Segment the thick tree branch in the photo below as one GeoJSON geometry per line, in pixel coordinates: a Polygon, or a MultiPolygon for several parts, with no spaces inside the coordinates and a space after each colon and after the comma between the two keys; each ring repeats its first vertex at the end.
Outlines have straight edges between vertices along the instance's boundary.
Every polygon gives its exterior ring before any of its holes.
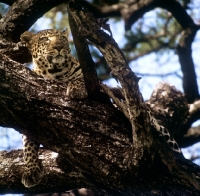
{"type": "MultiPolygon", "coordinates": [[[[113,99],[118,106],[123,112],[127,117],[130,121],[132,126],[133,146],[133,157],[129,156],[131,161],[127,163],[129,165],[133,164],[134,166],[138,165],[144,156],[143,152],[148,149],[149,152],[151,152],[151,146],[153,146],[151,142],[153,137],[151,132],[149,128],[149,124],[145,126],[148,121],[148,116],[146,116],[141,112],[146,110],[143,107],[143,101],[139,91],[137,83],[138,79],[134,74],[130,72],[123,54],[119,51],[118,47],[112,38],[99,29],[105,25],[101,24],[98,20],[98,22],[89,14],[85,12],[77,6],[78,2],[72,1],[74,4],[70,3],[68,10],[80,28],[81,33],[92,42],[96,45],[99,50],[101,51],[112,70],[112,72],[119,80],[122,86],[122,90],[125,100],[124,105],[115,100],[112,93],[106,88],[104,88],[113,99]],[[141,146],[141,143],[137,143],[142,140],[146,144],[141,146]],[[139,156],[138,152],[142,153],[139,156]],[[147,135],[149,136],[146,141],[147,135]],[[93,28],[97,26],[99,28],[93,28]],[[90,33],[94,31],[94,34],[90,33]],[[139,120],[144,119],[141,121],[139,120]],[[144,128],[146,131],[145,133],[144,128]]],[[[145,157],[147,161],[148,152],[145,157]]],[[[170,156],[168,153],[168,159],[170,156]]]]}
{"type": "Polygon", "coordinates": [[[111,183],[115,181],[114,186],[119,186],[119,181],[115,179],[120,177],[122,173],[128,169],[124,162],[131,147],[131,131],[129,122],[114,108],[109,104],[102,104],[95,102],[69,100],[66,96],[66,87],[54,81],[46,81],[42,78],[37,76],[29,70],[1,55],[0,74],[0,105],[1,109],[0,118],[0,125],[14,128],[22,133],[30,136],[34,139],[48,148],[59,153],[68,159],[70,163],[75,165],[82,170],[85,175],[102,184],[111,183]]]}
{"type": "Polygon", "coordinates": [[[9,9],[9,10],[5,16],[1,19],[0,24],[0,53],[5,54],[14,60],[19,62],[21,63],[30,62],[31,60],[31,56],[27,49],[28,48],[20,48],[20,50],[16,48],[16,44],[12,43],[15,42],[19,42],[20,40],[20,35],[25,31],[29,29],[41,16],[54,7],[62,3],[66,2],[67,1],[59,0],[55,1],[41,0],[17,0],[9,9]]]}
{"type": "Polygon", "coordinates": [[[1,54],[3,54],[18,62],[23,63],[31,62],[32,60],[32,58],[28,49],[28,48],[21,46],[23,47],[20,47],[16,44],[12,42],[6,41],[1,40],[0,43],[0,50],[1,54]]]}
{"type": "MultiPolygon", "coordinates": [[[[118,195],[118,193],[114,191],[108,191],[102,190],[100,186],[99,189],[93,184],[94,180],[90,180],[85,178],[83,173],[74,165],[72,165],[66,160],[61,158],[57,153],[49,151],[50,150],[41,149],[39,153],[41,159],[45,169],[45,175],[40,185],[30,189],[25,188],[21,183],[21,177],[23,170],[22,150],[14,150],[10,152],[4,151],[0,152],[0,158],[1,162],[0,167],[1,176],[0,181],[0,194],[9,193],[28,193],[32,195],[37,193],[46,192],[48,189],[48,192],[58,192],[60,193],[65,191],[72,187],[76,187],[78,188],[83,186],[88,187],[97,195],[118,195]],[[51,183],[51,187],[49,186],[51,183]]],[[[180,190],[174,189],[173,184],[172,186],[168,186],[167,190],[163,191],[159,188],[160,184],[156,184],[158,185],[154,185],[154,191],[160,194],[174,195],[181,194],[187,195],[191,195],[191,192],[185,189],[180,190]]],[[[196,165],[186,160],[185,161],[177,159],[178,164],[182,167],[183,171],[191,170],[190,171],[194,177],[200,175],[200,168],[196,165]]],[[[141,192],[148,195],[154,195],[151,190],[145,189],[143,186],[141,191],[138,187],[133,189],[131,195],[137,195],[141,193],[141,192]]],[[[68,196],[68,194],[64,193],[63,192],[63,196],[68,196]]],[[[121,192],[122,195],[127,195],[126,193],[121,192]]],[[[193,195],[198,195],[198,192],[192,194],[193,195]]]]}
{"type": "MultiPolygon", "coordinates": [[[[62,192],[68,190],[73,187],[78,188],[83,186],[93,188],[93,183],[86,178],[84,176],[77,168],[65,160],[62,160],[57,153],[48,150],[40,149],[39,156],[43,164],[45,171],[45,175],[39,186],[37,186],[29,190],[21,184],[21,177],[24,169],[23,160],[23,154],[22,150],[12,150],[11,152],[1,151],[0,154],[0,171],[1,175],[0,182],[0,194],[17,193],[15,192],[22,193],[27,193],[31,191],[32,194],[40,193],[44,192],[48,190],[49,192],[54,191],[62,192]]],[[[99,189],[98,192],[102,192],[99,189]]]]}
{"type": "Polygon", "coordinates": [[[192,44],[197,31],[200,28],[196,26],[198,25],[192,25],[194,26],[189,26],[183,30],[182,35],[180,39],[179,43],[177,47],[177,53],[179,57],[179,62],[180,60],[181,67],[183,74],[183,88],[187,98],[188,102],[191,103],[197,99],[199,98],[198,86],[197,83],[196,76],[193,59],[192,58],[192,51],[191,46],[192,44]]]}
{"type": "Polygon", "coordinates": [[[140,119],[143,118],[143,120],[148,122],[148,118],[142,111],[144,110],[143,105],[143,100],[139,90],[138,82],[139,80],[137,76],[132,72],[127,63],[123,54],[114,40],[102,30],[99,30],[106,25],[100,21],[96,21],[90,14],[83,11],[78,6],[74,7],[79,2],[69,4],[68,10],[75,21],[80,28],[81,33],[92,42],[96,45],[96,46],[101,52],[112,70],[112,74],[119,80],[122,86],[122,90],[125,98],[125,107],[122,107],[118,104],[119,108],[123,108],[124,113],[130,121],[132,126],[133,148],[134,152],[130,152],[129,158],[130,164],[138,165],[144,155],[144,151],[149,150],[152,143],[152,136],[148,126],[146,127],[145,123],[139,125],[140,119]],[[140,142],[143,137],[144,140],[144,130],[148,131],[148,137],[144,143],[140,142]],[[133,159],[132,156],[136,156],[133,159]],[[135,163],[130,163],[133,161],[135,163]]]}
{"type": "MultiPolygon", "coordinates": [[[[179,195],[192,193],[200,195],[199,178],[200,173],[199,167],[181,158],[176,160],[174,155],[165,141],[150,125],[148,111],[140,93],[138,85],[139,78],[132,72],[128,66],[123,54],[111,36],[107,34],[102,30],[107,25],[104,20],[97,20],[81,6],[79,1],[71,0],[68,6],[69,11],[74,21],[79,28],[81,35],[93,42],[102,53],[110,66],[114,75],[120,82],[122,86],[122,94],[124,99],[117,103],[119,107],[123,104],[122,110],[125,114],[127,118],[109,103],[101,103],[88,100],[74,100],[66,97],[66,85],[55,81],[46,81],[21,65],[11,60],[3,54],[0,54],[0,125],[14,128],[20,132],[29,136],[40,143],[47,148],[58,153],[64,165],[58,166],[64,171],[66,176],[72,172],[76,180],[81,174],[80,181],[73,184],[72,177],[70,175],[70,183],[59,186],[68,189],[78,188],[73,185],[91,186],[93,190],[104,189],[110,195],[134,195],[140,193],[142,189],[144,194],[153,191],[146,187],[152,187],[162,194],[178,193],[179,195]],[[161,189],[167,186],[167,190],[161,189]]],[[[30,192],[36,189],[25,189],[30,192]]],[[[12,192],[17,191],[13,186],[12,192]]],[[[16,181],[19,185],[19,176],[16,181]]],[[[44,179],[48,177],[48,172],[44,179]]],[[[53,191],[57,187],[52,187],[53,191]]],[[[78,46],[77,50],[81,50],[78,46]]]]}
{"type": "Polygon", "coordinates": [[[66,2],[67,1],[59,0],[55,1],[41,0],[25,0],[27,1],[22,0],[18,0],[12,5],[6,15],[1,19],[0,23],[1,29],[0,27],[0,32],[1,38],[12,41],[17,42],[19,41],[19,38],[22,33],[30,28],[37,20],[39,18],[43,16],[43,14],[50,10],[52,8],[62,3],[66,2]]]}

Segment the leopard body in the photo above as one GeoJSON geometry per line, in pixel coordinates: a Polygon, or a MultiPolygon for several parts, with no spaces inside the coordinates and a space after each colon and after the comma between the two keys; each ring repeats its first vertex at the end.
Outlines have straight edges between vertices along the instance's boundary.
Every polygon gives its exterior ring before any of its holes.
{"type": "Polygon", "coordinates": [[[172,136],[170,134],[168,130],[163,126],[158,124],[157,120],[154,118],[152,112],[151,113],[150,109],[146,108],[148,109],[147,112],[149,117],[150,123],[155,129],[156,131],[160,133],[160,135],[164,137],[167,143],[172,150],[173,152],[182,154],[182,152],[179,146],[172,136]]]}
{"type": "MultiPolygon", "coordinates": [[[[26,45],[29,49],[31,53],[33,62],[33,71],[42,76],[46,79],[55,80],[59,80],[67,85],[67,93],[68,97],[76,99],[82,99],[87,97],[87,91],[85,85],[83,74],[79,63],[71,54],[71,53],[68,41],[68,30],[62,31],[53,29],[50,29],[41,31],[36,34],[27,31],[20,36],[22,43],[26,45]]],[[[22,182],[24,186],[29,188],[34,186],[38,184],[41,180],[44,174],[43,168],[41,162],[38,157],[39,144],[27,136],[23,135],[23,149],[24,155],[25,169],[22,178],[22,182]]]]}

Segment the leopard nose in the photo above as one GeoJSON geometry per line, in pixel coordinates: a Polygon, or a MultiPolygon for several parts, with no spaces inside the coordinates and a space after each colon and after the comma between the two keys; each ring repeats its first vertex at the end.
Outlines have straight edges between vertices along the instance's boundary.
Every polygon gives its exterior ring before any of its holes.
{"type": "Polygon", "coordinates": [[[52,46],[52,48],[58,50],[56,51],[61,51],[62,47],[61,45],[56,45],[52,46]]]}

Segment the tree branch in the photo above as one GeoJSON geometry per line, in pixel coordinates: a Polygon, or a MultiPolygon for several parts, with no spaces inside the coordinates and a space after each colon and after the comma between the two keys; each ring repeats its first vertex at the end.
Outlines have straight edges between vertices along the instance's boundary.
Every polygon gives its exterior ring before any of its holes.
{"type": "Polygon", "coordinates": [[[66,2],[67,1],[59,0],[55,1],[41,0],[28,0],[24,1],[22,0],[18,0],[12,5],[6,15],[1,19],[0,24],[1,28],[0,29],[0,34],[1,38],[12,41],[17,42],[19,41],[19,38],[22,33],[30,28],[41,16],[52,8],[62,3],[66,2]]]}
{"type": "MultiPolygon", "coordinates": [[[[0,118],[0,126],[11,127],[19,131],[24,134],[28,135],[46,147],[62,155],[66,158],[86,175],[95,180],[102,184],[112,183],[115,187],[119,186],[118,178],[123,172],[127,170],[127,166],[123,163],[131,147],[130,139],[132,141],[130,125],[126,118],[110,104],[102,104],[85,100],[80,101],[70,100],[66,97],[66,87],[54,81],[46,81],[21,65],[16,63],[1,54],[0,71],[0,105],[1,109],[0,118]],[[86,160],[89,160],[90,165],[86,160]]],[[[68,187],[71,189],[75,187],[68,187]]]]}
{"type": "Polygon", "coordinates": [[[130,121],[132,126],[133,148],[134,152],[130,152],[130,159],[128,164],[132,164],[137,165],[144,155],[144,151],[149,150],[149,148],[152,144],[152,136],[149,127],[145,127],[145,124],[139,124],[140,120],[138,119],[144,118],[144,122],[148,121],[148,117],[144,115],[145,114],[141,112],[144,110],[143,105],[143,100],[139,90],[138,82],[139,80],[137,76],[133,73],[129,67],[123,54],[116,43],[112,37],[108,35],[102,30],[99,30],[106,25],[100,21],[96,21],[90,14],[85,12],[81,10],[78,6],[74,7],[79,2],[77,2],[72,4],[72,3],[68,5],[68,10],[73,18],[81,29],[81,33],[88,39],[96,45],[96,46],[101,52],[112,70],[112,74],[119,80],[122,86],[122,90],[125,98],[125,107],[117,106],[126,110],[126,111],[123,110],[124,114],[127,116],[130,121]],[[149,135],[144,143],[140,142],[142,137],[144,139],[144,134],[145,134],[144,129],[148,132],[145,136],[149,135]],[[132,156],[136,156],[133,159],[132,156]]]}
{"type": "Polygon", "coordinates": [[[67,1],[59,0],[55,1],[41,0],[17,0],[9,9],[9,10],[5,16],[1,19],[0,24],[0,50],[1,54],[4,54],[8,56],[14,60],[20,62],[20,63],[31,62],[31,56],[28,50],[28,49],[23,47],[19,49],[17,48],[15,43],[12,42],[19,42],[20,40],[20,36],[23,32],[27,30],[45,13],[54,7],[62,3],[66,2],[67,1]]]}
{"type": "Polygon", "coordinates": [[[181,66],[183,74],[183,88],[189,103],[192,103],[194,100],[199,98],[198,86],[197,84],[196,77],[192,55],[191,45],[193,41],[197,31],[199,30],[200,26],[195,24],[192,19],[186,11],[181,5],[178,1],[172,0],[165,0],[158,1],[154,0],[149,0],[147,1],[126,1],[122,3],[115,5],[100,7],[93,5],[89,3],[86,3],[89,7],[91,11],[97,17],[103,17],[121,15],[125,22],[125,30],[130,30],[131,26],[135,22],[148,11],[152,10],[157,7],[160,7],[167,10],[172,13],[172,14],[181,26],[183,29],[182,36],[177,47],[177,52],[181,66]]]}
{"type": "Polygon", "coordinates": [[[95,64],[91,56],[87,42],[83,36],[82,38],[79,34],[79,28],[75,22],[72,16],[69,13],[69,19],[70,27],[72,32],[73,38],[77,53],[79,61],[80,64],[84,75],[84,78],[86,86],[88,93],[88,98],[94,100],[101,102],[106,102],[108,103],[110,101],[108,97],[105,93],[100,91],[99,78],[98,80],[97,74],[95,68],[95,64]]]}
{"type": "Polygon", "coordinates": [[[117,16],[121,16],[120,12],[121,8],[125,7],[123,3],[114,4],[110,6],[106,5],[108,6],[102,6],[102,7],[86,1],[83,1],[82,4],[86,6],[91,13],[93,13],[95,17],[100,18],[112,17],[117,16]]]}
{"type": "Polygon", "coordinates": [[[199,132],[198,134],[199,127],[191,127],[194,122],[200,119],[200,102],[199,100],[189,105],[189,114],[184,123],[180,128],[177,133],[177,137],[176,135],[177,140],[179,143],[181,147],[187,147],[194,144],[195,143],[200,141],[199,136],[199,132]]]}
{"type": "MultiPolygon", "coordinates": [[[[133,147],[133,155],[129,154],[128,163],[129,167],[133,167],[130,165],[138,166],[142,162],[144,154],[147,161],[148,154],[145,151],[151,152],[151,147],[155,145],[152,141],[153,136],[150,128],[150,124],[148,120],[148,115],[145,116],[143,112],[147,112],[143,106],[143,101],[138,88],[138,79],[129,69],[126,61],[123,55],[114,41],[111,36],[109,36],[104,32],[99,29],[106,25],[101,23],[101,21],[97,21],[89,14],[84,11],[84,9],[81,9],[77,6],[78,2],[72,0],[68,7],[68,10],[73,17],[77,24],[80,28],[81,33],[88,39],[95,44],[104,56],[107,62],[111,68],[114,75],[120,82],[122,86],[122,93],[125,99],[124,104],[122,104],[117,101],[115,103],[123,112],[127,117],[131,123],[132,127],[133,147]],[[142,140],[145,144],[140,144],[142,140]]],[[[107,87],[105,89],[111,97],[115,102],[112,92],[109,91],[107,87]]],[[[168,154],[168,158],[172,155],[168,154]]],[[[176,169],[176,162],[174,166],[176,169]]],[[[187,179],[192,178],[188,176],[187,179]]]]}
{"type": "Polygon", "coordinates": [[[10,6],[16,1],[14,0],[1,0],[1,2],[10,6]]]}
{"type": "Polygon", "coordinates": [[[181,67],[183,74],[183,88],[186,95],[187,99],[189,103],[192,103],[194,100],[199,99],[198,85],[197,84],[196,76],[193,59],[192,58],[192,51],[191,46],[192,44],[197,31],[199,30],[199,27],[198,26],[194,24],[195,25],[188,24],[191,26],[187,26],[187,28],[183,29],[182,35],[179,41],[179,43],[177,47],[177,53],[179,57],[179,62],[180,60],[181,67]]]}
{"type": "MultiPolygon", "coordinates": [[[[48,150],[42,149],[39,152],[39,156],[42,161],[45,171],[45,175],[39,186],[36,186],[30,190],[23,186],[21,182],[21,177],[24,169],[23,162],[23,154],[22,150],[12,150],[11,152],[1,151],[0,154],[0,158],[1,162],[0,167],[1,176],[0,181],[1,186],[0,187],[0,194],[16,193],[17,192],[22,193],[26,193],[30,192],[33,194],[45,192],[47,189],[49,192],[54,191],[58,191],[60,192],[68,190],[73,187],[76,188],[84,186],[85,187],[93,187],[93,183],[87,179],[77,168],[65,160],[62,160],[57,153],[48,150]]],[[[99,189],[98,192],[102,192],[99,189]]]]}
{"type": "Polygon", "coordinates": [[[181,141],[181,147],[184,147],[182,148],[190,146],[200,141],[200,126],[196,126],[198,127],[192,127],[188,130],[186,134],[184,135],[183,136],[180,141],[181,141]]]}
{"type": "MultiPolygon", "coordinates": [[[[81,174],[80,181],[73,184],[69,184],[62,186],[68,189],[78,188],[72,186],[77,185],[90,186],[94,189],[104,189],[108,195],[135,195],[141,193],[151,193],[150,186],[164,194],[176,193],[180,195],[189,193],[200,194],[199,179],[200,171],[199,167],[189,162],[182,158],[176,160],[174,155],[165,141],[151,126],[147,109],[139,90],[138,83],[139,78],[132,72],[128,66],[123,54],[111,36],[107,34],[102,30],[107,25],[104,20],[97,20],[81,6],[79,1],[70,0],[68,9],[76,24],[80,33],[96,45],[105,57],[112,70],[113,74],[120,82],[122,86],[122,92],[124,100],[120,100],[125,106],[123,112],[126,114],[127,118],[117,109],[113,107],[110,103],[101,103],[89,100],[77,100],[69,99],[66,95],[66,85],[55,81],[49,81],[42,78],[21,65],[13,61],[4,55],[0,53],[0,125],[14,128],[20,132],[29,136],[47,148],[58,153],[64,165],[61,169],[65,172],[66,176],[73,170],[76,180],[81,174]],[[168,190],[161,189],[167,186],[168,190]]],[[[29,188],[27,192],[34,192],[35,188],[29,188]]],[[[73,183],[72,179],[70,175],[70,182],[73,183]]],[[[11,190],[16,192],[16,187],[11,190]]]]}

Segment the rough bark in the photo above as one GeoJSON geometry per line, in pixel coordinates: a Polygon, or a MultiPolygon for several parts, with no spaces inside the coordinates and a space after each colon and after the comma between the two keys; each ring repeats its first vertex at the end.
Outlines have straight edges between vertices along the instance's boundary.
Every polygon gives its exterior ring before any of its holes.
{"type": "MultiPolygon", "coordinates": [[[[122,86],[121,92],[123,99],[117,99],[108,88],[102,87],[110,95],[118,106],[119,110],[110,103],[105,103],[89,100],[74,100],[66,97],[66,85],[55,81],[46,81],[18,63],[3,54],[0,55],[0,126],[11,127],[24,134],[28,135],[48,149],[60,154],[58,159],[55,154],[45,150],[42,151],[44,157],[43,161],[46,169],[46,174],[40,185],[29,189],[24,188],[20,183],[23,166],[21,159],[21,151],[1,152],[1,160],[6,160],[1,163],[0,192],[15,193],[20,192],[29,193],[53,191],[59,191],[83,187],[92,189],[96,195],[136,195],[141,194],[156,195],[200,195],[200,167],[173,153],[165,141],[150,124],[146,105],[143,100],[138,87],[138,78],[129,68],[123,54],[111,36],[102,31],[106,26],[105,20],[97,20],[77,1],[70,0],[68,6],[68,10],[79,30],[79,36],[90,40],[101,51],[112,70],[113,75],[119,80],[122,86]],[[18,164],[10,164],[13,160],[18,164]]],[[[167,109],[163,103],[165,99],[159,98],[163,110],[168,109],[166,115],[171,117],[169,121],[170,126],[181,124],[183,116],[179,114],[188,109],[183,96],[169,87],[169,95],[178,95],[176,99],[168,99],[167,109]],[[172,110],[181,105],[180,111],[173,113],[172,110]]],[[[162,124],[167,125],[165,118],[159,118],[159,114],[155,114],[162,124]]],[[[11,40],[15,41],[15,37],[8,32],[11,40]]]]}
{"type": "Polygon", "coordinates": [[[28,29],[36,22],[38,18],[42,17],[44,13],[48,11],[52,8],[64,2],[63,0],[52,1],[44,0],[43,1],[37,0],[18,0],[13,3],[8,12],[3,18],[0,22],[0,27],[1,25],[0,32],[1,38],[12,41],[17,42],[19,41],[19,38],[22,33],[28,29]]]}
{"type": "MultiPolygon", "coordinates": [[[[193,19],[191,17],[187,12],[185,8],[189,2],[185,2],[186,4],[183,8],[178,1],[172,0],[162,0],[158,1],[154,0],[149,0],[145,1],[126,1],[118,4],[106,5],[102,6],[102,7],[86,2],[85,3],[93,14],[98,17],[111,17],[120,16],[124,19],[125,23],[125,29],[129,31],[134,22],[136,21],[148,11],[152,10],[155,8],[160,7],[170,12],[180,25],[182,29],[181,37],[176,47],[176,49],[180,64],[183,75],[183,89],[187,99],[188,103],[191,103],[192,107],[196,107],[195,101],[199,100],[199,93],[194,64],[192,56],[192,50],[191,46],[197,33],[199,29],[199,25],[194,23],[193,19]]],[[[190,128],[193,123],[200,118],[199,111],[198,107],[194,110],[197,112],[194,119],[192,114],[188,117],[188,121],[176,132],[175,137],[178,142],[182,147],[186,147],[199,141],[196,133],[190,131],[190,128]]],[[[166,47],[164,45],[160,47],[166,47]]]]}
{"type": "Polygon", "coordinates": [[[72,165],[84,165],[83,168],[86,167],[85,175],[89,175],[93,171],[95,173],[97,181],[104,181],[107,174],[111,175],[108,181],[112,181],[114,177],[119,175],[116,171],[115,167],[119,168],[122,164],[125,155],[130,147],[130,137],[131,133],[130,125],[126,119],[119,111],[109,104],[102,104],[90,101],[70,100],[66,97],[66,88],[62,85],[50,81],[46,81],[42,78],[40,78],[26,68],[21,65],[9,60],[5,57],[0,61],[6,63],[6,66],[1,64],[1,104],[1,112],[0,116],[1,122],[1,126],[10,127],[14,128],[22,133],[29,135],[49,149],[61,153],[64,157],[68,157],[72,165]],[[115,162],[111,168],[108,167],[109,162],[115,162]],[[75,159],[79,160],[77,164],[73,163],[75,159]],[[109,149],[112,145],[114,148],[109,149]],[[87,161],[91,162],[89,165],[87,161]],[[104,174],[102,177],[100,173],[104,174]]]}
{"type": "MultiPolygon", "coordinates": [[[[183,29],[182,36],[177,47],[178,54],[183,75],[183,87],[187,100],[191,103],[199,98],[199,95],[197,86],[196,75],[194,71],[194,64],[192,58],[191,46],[199,26],[194,23],[192,19],[187,13],[184,6],[183,8],[177,1],[173,0],[169,2],[165,0],[158,1],[154,0],[149,0],[147,1],[128,1],[110,6],[99,7],[84,1],[82,1],[95,16],[103,17],[110,16],[122,16],[126,22],[124,23],[129,26],[128,30],[134,22],[148,11],[157,7],[161,7],[171,12],[183,29]]],[[[31,62],[31,57],[26,47],[18,49],[13,41],[19,41],[20,34],[26,30],[41,16],[48,10],[63,1],[55,1],[48,3],[44,0],[40,1],[32,0],[27,0],[25,1],[19,1],[15,2],[5,17],[1,19],[0,37],[1,35],[0,48],[0,52],[21,63],[27,62],[31,62]]],[[[99,93],[99,87],[97,82],[93,82],[90,79],[86,80],[89,85],[90,97],[93,99],[106,99],[102,93],[99,93]]],[[[180,144],[185,143],[184,135],[189,131],[190,126],[197,119],[189,118],[189,122],[185,125],[176,137],[180,144]]],[[[93,72],[94,81],[96,77],[91,67],[87,67],[85,70],[86,75],[93,72]]],[[[14,1],[2,1],[10,6],[14,1]]],[[[93,63],[85,58],[81,58],[87,61],[87,64],[93,65],[91,64],[93,63]]],[[[196,142],[191,135],[190,139],[192,143],[196,142]]],[[[84,46],[80,52],[83,57],[84,46]]],[[[82,61],[83,66],[84,68],[84,64],[82,61]]],[[[79,57],[81,61],[80,55],[79,57]]]]}
{"type": "MultiPolygon", "coordinates": [[[[69,189],[80,187],[90,187],[96,192],[101,193],[101,189],[105,189],[110,194],[116,194],[122,191],[122,195],[129,195],[137,193],[143,189],[138,181],[138,177],[143,178],[142,186],[147,183],[149,188],[150,184],[149,180],[160,183],[158,189],[162,192],[161,186],[171,186],[169,193],[172,191],[175,184],[168,182],[166,185],[166,173],[164,178],[160,173],[155,176],[158,165],[160,165],[160,172],[164,172],[168,163],[163,164],[159,157],[152,159],[153,163],[151,168],[155,178],[154,180],[150,173],[146,176],[141,175],[141,171],[133,170],[133,168],[129,169],[124,161],[132,148],[132,140],[131,127],[129,123],[123,115],[111,105],[84,100],[85,101],[70,100],[65,96],[66,88],[61,84],[45,80],[37,76],[29,70],[1,55],[2,58],[1,63],[1,86],[0,90],[1,94],[1,125],[8,127],[12,127],[21,132],[29,135],[47,148],[59,153],[63,160],[61,168],[64,171],[68,181],[72,181],[76,178],[76,184],[60,183],[63,177],[55,173],[54,175],[61,178],[57,184],[52,184],[48,190],[56,191],[62,187],[69,189]],[[73,175],[71,179],[67,172],[72,168],[77,170],[77,175],[73,175]],[[137,177],[134,180],[135,171],[137,171],[137,177]],[[79,179],[81,174],[83,174],[83,180],[79,179]]],[[[15,165],[11,165],[11,167],[17,177],[17,181],[14,180],[14,184],[9,183],[9,192],[17,192],[21,174],[20,170],[14,170],[15,165]]],[[[47,190],[45,186],[40,186],[27,190],[21,186],[20,191],[32,193],[47,190]]],[[[176,183],[181,183],[178,175],[184,171],[173,169],[173,177],[176,183]]],[[[48,172],[44,179],[44,185],[53,182],[45,180],[49,178],[48,172]]],[[[8,184],[3,184],[1,191],[8,190],[8,184]]],[[[3,175],[0,179],[3,181],[9,176],[3,175]]],[[[171,169],[173,168],[173,156],[170,161],[171,169]]],[[[197,171],[196,176],[198,173],[198,167],[190,163],[192,167],[196,167],[197,171]]],[[[152,156],[158,156],[158,154],[152,151],[152,156]]],[[[146,167],[143,162],[141,169],[142,170],[146,167]]],[[[148,187],[143,193],[150,191],[148,187]]],[[[48,167],[52,167],[49,161],[48,167]]],[[[183,167],[180,163],[179,169],[183,167]]],[[[185,164],[188,168],[190,165],[185,164]]]]}

